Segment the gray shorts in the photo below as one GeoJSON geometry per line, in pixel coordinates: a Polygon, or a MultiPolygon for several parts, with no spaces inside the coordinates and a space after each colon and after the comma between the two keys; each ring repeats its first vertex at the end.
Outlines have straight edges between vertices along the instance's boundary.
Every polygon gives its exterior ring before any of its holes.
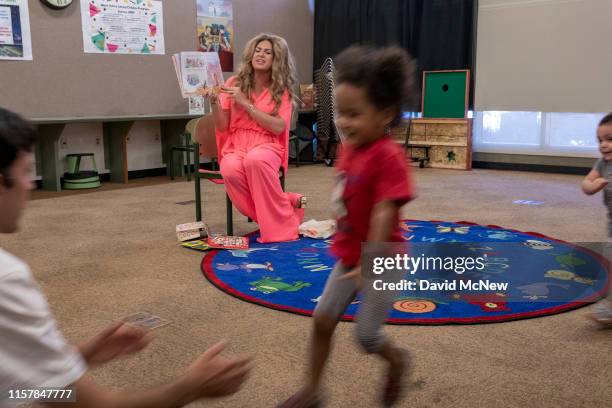
{"type": "MultiPolygon", "coordinates": [[[[372,283],[374,279],[371,274],[365,273],[361,292],[361,299],[356,317],[357,327],[357,340],[368,353],[378,352],[380,348],[386,341],[382,326],[389,313],[391,307],[396,295],[394,291],[380,291],[374,290],[372,283]]],[[[354,280],[339,280],[338,278],[350,270],[338,261],[327,281],[314,313],[314,317],[325,316],[337,321],[341,319],[349,305],[355,300],[358,290],[354,280]]],[[[374,278],[389,282],[398,282],[402,276],[400,272],[388,271],[374,278]]]]}

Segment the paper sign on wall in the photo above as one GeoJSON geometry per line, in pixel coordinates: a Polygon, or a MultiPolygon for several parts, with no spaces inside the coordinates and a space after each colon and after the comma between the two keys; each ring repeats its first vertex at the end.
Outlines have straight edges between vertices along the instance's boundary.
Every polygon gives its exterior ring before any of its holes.
{"type": "Polygon", "coordinates": [[[32,60],[32,53],[29,14],[28,4],[27,0],[0,0],[0,59],[13,60],[32,60]]]}
{"type": "Polygon", "coordinates": [[[165,54],[163,27],[163,9],[161,1],[145,0],[81,0],[81,13],[84,49],[85,53],[136,54],[165,54]]]}

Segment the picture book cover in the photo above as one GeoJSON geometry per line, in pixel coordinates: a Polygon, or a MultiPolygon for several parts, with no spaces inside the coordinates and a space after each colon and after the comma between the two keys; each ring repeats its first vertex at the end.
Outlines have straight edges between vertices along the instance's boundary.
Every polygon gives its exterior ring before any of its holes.
{"type": "Polygon", "coordinates": [[[183,98],[187,98],[196,95],[196,91],[200,88],[215,88],[219,91],[224,82],[221,66],[218,54],[214,52],[182,52],[172,55],[173,63],[183,98]]]}
{"type": "Polygon", "coordinates": [[[228,249],[249,249],[249,242],[248,238],[235,236],[218,235],[216,236],[208,236],[208,243],[211,248],[228,249]]]}

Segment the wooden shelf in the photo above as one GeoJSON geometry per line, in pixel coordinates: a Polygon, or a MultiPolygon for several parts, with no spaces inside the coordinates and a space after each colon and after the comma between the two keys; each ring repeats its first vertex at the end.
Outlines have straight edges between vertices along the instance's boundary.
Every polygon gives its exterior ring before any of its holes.
{"type": "Polygon", "coordinates": [[[421,119],[411,119],[408,140],[408,148],[413,149],[424,149],[428,167],[451,169],[460,169],[467,170],[471,169],[472,143],[472,119],[420,118],[421,119]]]}
{"type": "Polygon", "coordinates": [[[425,146],[449,146],[466,147],[468,146],[467,142],[439,142],[431,141],[433,142],[425,141],[415,141],[414,140],[410,141],[411,146],[412,145],[425,146]]]}

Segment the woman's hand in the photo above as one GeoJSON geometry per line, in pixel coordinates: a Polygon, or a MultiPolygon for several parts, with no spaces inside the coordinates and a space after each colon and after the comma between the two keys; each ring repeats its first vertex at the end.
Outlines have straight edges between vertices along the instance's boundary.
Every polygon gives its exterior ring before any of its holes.
{"type": "Polygon", "coordinates": [[[213,87],[203,88],[205,87],[201,87],[197,88],[196,93],[197,94],[204,97],[209,100],[209,102],[213,105],[218,104],[219,100],[217,88],[213,87]]]}
{"type": "Polygon", "coordinates": [[[221,91],[226,93],[228,94],[234,99],[235,103],[236,103],[245,108],[251,104],[250,100],[248,99],[240,89],[240,87],[223,87],[222,86],[221,91]]]}

